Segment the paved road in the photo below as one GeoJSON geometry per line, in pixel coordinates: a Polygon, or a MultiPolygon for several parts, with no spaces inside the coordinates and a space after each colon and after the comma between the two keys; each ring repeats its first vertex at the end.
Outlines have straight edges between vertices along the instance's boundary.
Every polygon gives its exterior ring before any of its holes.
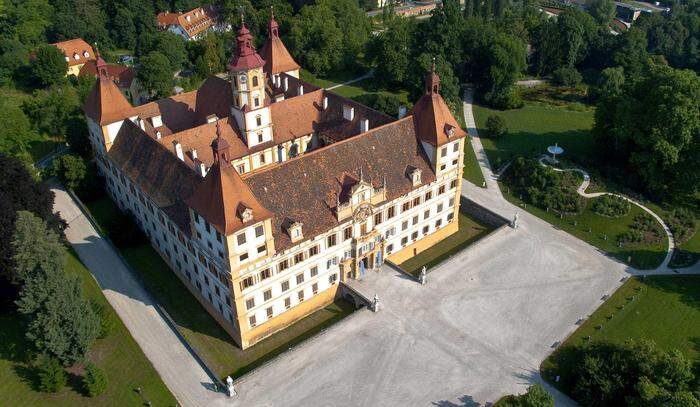
{"type": "Polygon", "coordinates": [[[212,381],[154,307],[152,298],[132,275],[110,244],[101,237],[67,193],[62,189],[54,187],[52,191],[56,194],[54,208],[68,224],[66,236],[80,258],[95,277],[108,301],[116,311],[130,332],[176,398],[183,406],[208,406],[227,405],[225,395],[210,390],[212,381]]]}

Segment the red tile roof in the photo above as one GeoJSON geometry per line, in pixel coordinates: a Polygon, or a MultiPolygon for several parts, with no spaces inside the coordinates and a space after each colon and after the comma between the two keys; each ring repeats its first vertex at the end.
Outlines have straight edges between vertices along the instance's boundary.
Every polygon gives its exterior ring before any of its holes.
{"type": "Polygon", "coordinates": [[[83,106],[83,110],[87,116],[91,118],[101,125],[105,125],[123,120],[130,117],[136,116],[137,112],[126,99],[114,83],[108,76],[106,63],[100,58],[97,63],[97,68],[100,73],[95,85],[87,97],[83,106]]]}
{"type": "MultiPolygon", "coordinates": [[[[107,64],[108,76],[121,88],[130,88],[134,78],[135,78],[135,72],[132,68],[117,64],[107,64]]],[[[78,76],[83,76],[88,75],[96,77],[98,76],[96,61],[87,61],[81,68],[78,76]]]]}
{"type": "Polygon", "coordinates": [[[89,61],[94,61],[96,58],[93,48],[81,38],[78,38],[70,40],[50,44],[55,46],[61,50],[67,59],[68,67],[83,64],[89,61]]]}
{"type": "Polygon", "coordinates": [[[300,69],[300,67],[289,53],[282,40],[280,39],[278,31],[279,27],[273,15],[268,25],[268,38],[261,50],[262,57],[265,61],[265,72],[269,75],[292,71],[300,69]]]}

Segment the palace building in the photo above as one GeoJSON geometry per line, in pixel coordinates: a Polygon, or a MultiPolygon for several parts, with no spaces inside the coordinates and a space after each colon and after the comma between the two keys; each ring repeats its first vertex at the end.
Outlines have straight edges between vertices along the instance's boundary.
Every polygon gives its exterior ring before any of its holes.
{"type": "Polygon", "coordinates": [[[465,136],[440,95],[440,79],[433,69],[426,77],[426,91],[411,111],[397,119],[299,80],[299,67],[282,43],[274,16],[268,25],[269,37],[259,55],[245,25],[238,31],[236,52],[228,67],[228,75],[209,77],[197,90],[135,107],[129,104],[110,79],[103,60],[97,59],[98,79],[84,106],[93,148],[109,194],[121,209],[131,214],[173,272],[243,349],[252,345],[335,300],[342,282],[359,278],[388,259],[400,263],[457,231],[465,136]]]}

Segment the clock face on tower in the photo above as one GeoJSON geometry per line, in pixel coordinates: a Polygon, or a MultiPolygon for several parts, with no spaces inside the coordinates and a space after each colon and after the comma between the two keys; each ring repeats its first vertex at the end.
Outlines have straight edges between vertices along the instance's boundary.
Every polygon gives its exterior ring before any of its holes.
{"type": "Polygon", "coordinates": [[[239,80],[241,84],[245,84],[247,81],[247,76],[245,75],[241,75],[239,78],[239,80]]]}

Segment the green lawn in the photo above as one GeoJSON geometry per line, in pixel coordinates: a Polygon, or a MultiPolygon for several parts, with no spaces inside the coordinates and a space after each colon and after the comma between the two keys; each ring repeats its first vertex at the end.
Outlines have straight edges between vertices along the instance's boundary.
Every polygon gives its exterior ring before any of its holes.
{"type": "MultiPolygon", "coordinates": [[[[138,274],[148,290],[168,312],[189,344],[196,349],[218,376],[222,378],[227,376],[238,377],[351,314],[354,310],[353,305],[341,299],[310,315],[282,331],[243,351],[237,347],[231,338],[197,301],[150,245],[145,244],[137,247],[121,249],[121,253],[138,274]]],[[[100,225],[108,225],[115,215],[116,207],[109,198],[105,197],[99,200],[85,203],[100,225]]]]}
{"type": "Polygon", "coordinates": [[[527,103],[524,107],[520,109],[502,111],[490,109],[479,105],[474,105],[474,115],[478,130],[484,129],[487,118],[492,115],[502,116],[506,121],[509,133],[501,139],[495,140],[487,138],[482,138],[482,143],[489,159],[495,168],[513,156],[545,153],[548,146],[557,143],[564,148],[564,157],[572,158],[577,157],[585,158],[591,156],[594,152],[594,148],[590,130],[593,124],[593,111],[580,112],[569,110],[564,107],[559,107],[538,103],[527,103]]]}
{"type": "Polygon", "coordinates": [[[93,301],[105,306],[109,316],[114,322],[111,332],[104,339],[98,339],[89,351],[88,358],[101,368],[107,374],[108,384],[106,392],[97,398],[84,397],[81,382],[82,366],[76,366],[69,370],[69,385],[56,394],[42,393],[36,389],[36,376],[30,365],[29,345],[24,336],[21,315],[14,311],[0,311],[0,394],[0,406],[36,406],[41,405],[64,406],[131,406],[144,405],[149,401],[155,406],[175,406],[176,401],[117,315],[108,303],[89,271],[84,267],[72,250],[66,257],[66,271],[80,276],[83,281],[83,287],[88,297],[93,301]],[[136,388],[141,388],[141,394],[136,392],[136,388]]]}
{"type": "Polygon", "coordinates": [[[422,252],[408,260],[400,264],[403,269],[416,276],[419,275],[421,270],[424,265],[429,268],[433,267],[475,242],[494,230],[494,227],[482,223],[467,214],[460,212],[458,217],[459,225],[458,231],[427,250],[422,252]]]}
{"type": "Polygon", "coordinates": [[[320,77],[317,76],[304,69],[300,69],[300,79],[307,82],[322,88],[330,87],[351,80],[364,74],[367,70],[358,70],[360,71],[351,70],[341,71],[327,74],[320,77]]]}
{"type": "Polygon", "coordinates": [[[402,90],[393,91],[384,89],[374,89],[373,84],[374,78],[367,78],[349,85],[341,86],[330,91],[347,98],[355,100],[362,103],[362,96],[369,94],[379,94],[395,96],[403,104],[409,107],[413,105],[412,101],[409,101],[408,96],[408,91],[402,90]]]}
{"type": "Polygon", "coordinates": [[[485,181],[482,171],[468,136],[465,140],[464,157],[463,178],[477,186],[482,187],[485,181]]]}
{"type": "MultiPolygon", "coordinates": [[[[567,215],[561,218],[555,212],[548,212],[532,205],[526,205],[525,210],[548,222],[557,228],[565,231],[581,239],[598,248],[624,263],[640,269],[653,269],[659,266],[665,257],[668,246],[668,240],[663,234],[660,243],[648,245],[642,244],[627,245],[621,248],[617,244],[616,236],[625,231],[633,222],[633,218],[644,211],[635,205],[631,205],[630,212],[625,216],[613,219],[601,216],[595,213],[590,209],[592,200],[586,200],[585,208],[580,215],[567,215]],[[631,257],[631,261],[627,260],[631,257]]],[[[502,183],[501,189],[505,198],[512,203],[522,207],[523,203],[519,198],[510,194],[508,186],[502,183]]]]}
{"type": "Polygon", "coordinates": [[[619,289],[569,338],[548,358],[544,361],[541,367],[544,377],[556,386],[553,378],[557,376],[567,377],[572,367],[568,350],[575,346],[584,344],[590,340],[610,341],[616,343],[621,343],[630,339],[651,339],[664,350],[677,349],[696,362],[700,359],[700,276],[656,276],[643,279],[631,278],[619,289]]]}

